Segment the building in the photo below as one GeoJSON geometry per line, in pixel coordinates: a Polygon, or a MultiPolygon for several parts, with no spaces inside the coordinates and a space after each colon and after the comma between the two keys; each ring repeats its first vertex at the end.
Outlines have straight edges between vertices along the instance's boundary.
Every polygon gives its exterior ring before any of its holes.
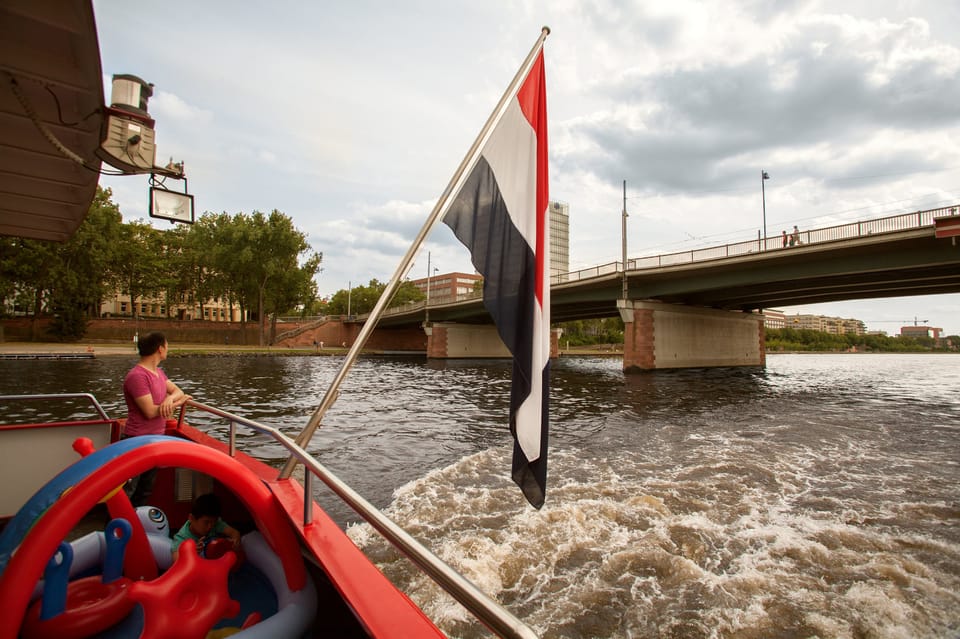
{"type": "Polygon", "coordinates": [[[561,202],[551,201],[549,205],[550,219],[550,241],[551,275],[552,281],[569,272],[569,205],[561,202]]]}
{"type": "Polygon", "coordinates": [[[812,330],[832,334],[849,334],[862,335],[866,333],[864,322],[860,320],[854,319],[805,314],[799,314],[787,316],[777,311],[764,310],[764,315],[771,318],[765,321],[765,328],[788,328],[812,330]]]}
{"type": "Polygon", "coordinates": [[[781,329],[786,327],[786,319],[785,315],[782,311],[771,309],[763,309],[764,323],[764,327],[767,329],[781,329]]]}
{"type": "Polygon", "coordinates": [[[429,279],[429,297],[431,304],[451,302],[478,295],[475,291],[477,283],[482,281],[482,276],[478,274],[470,274],[456,272],[435,275],[429,278],[421,278],[410,282],[427,295],[427,287],[429,279]]]}
{"type": "Polygon", "coordinates": [[[900,337],[906,337],[919,338],[917,337],[931,338],[938,341],[943,328],[913,325],[911,326],[904,326],[900,328],[900,337]]]}
{"type": "MultiPolygon", "coordinates": [[[[147,298],[139,297],[136,302],[139,316],[145,318],[169,318],[181,320],[191,320],[198,319],[219,322],[241,321],[241,313],[239,305],[235,304],[231,305],[226,299],[220,298],[205,301],[201,313],[201,305],[197,302],[189,301],[185,299],[169,305],[169,314],[167,306],[165,295],[160,296],[147,298]]],[[[130,300],[130,296],[118,293],[114,297],[103,302],[100,308],[100,318],[133,317],[133,305],[130,300]]]]}

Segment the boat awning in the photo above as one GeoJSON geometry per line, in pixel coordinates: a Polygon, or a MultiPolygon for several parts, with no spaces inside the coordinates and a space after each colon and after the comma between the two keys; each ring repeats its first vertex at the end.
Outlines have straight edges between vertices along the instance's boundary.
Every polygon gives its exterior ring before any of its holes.
{"type": "Polygon", "coordinates": [[[92,4],[89,0],[4,0],[0,5],[0,175],[0,235],[62,241],[71,236],[82,222],[96,193],[101,163],[94,153],[100,142],[104,97],[99,47],[92,4]],[[53,144],[43,132],[44,127],[68,150],[83,160],[83,165],[53,144]]]}

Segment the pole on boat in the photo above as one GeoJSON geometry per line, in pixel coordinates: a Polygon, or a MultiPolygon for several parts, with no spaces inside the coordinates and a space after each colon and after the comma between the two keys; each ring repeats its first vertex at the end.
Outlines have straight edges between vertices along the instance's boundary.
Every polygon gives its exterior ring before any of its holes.
{"type": "MultiPolygon", "coordinates": [[[[298,446],[306,448],[328,409],[333,405],[339,394],[339,387],[356,360],[386,307],[393,297],[402,279],[410,269],[421,246],[430,232],[446,213],[454,197],[458,194],[478,160],[483,148],[528,74],[550,31],[549,27],[544,26],[537,40],[521,66],[438,200],[431,213],[397,268],[361,329],[320,403],[295,441],[298,446]]],[[[291,454],[278,477],[288,479],[298,461],[291,454]]]]}

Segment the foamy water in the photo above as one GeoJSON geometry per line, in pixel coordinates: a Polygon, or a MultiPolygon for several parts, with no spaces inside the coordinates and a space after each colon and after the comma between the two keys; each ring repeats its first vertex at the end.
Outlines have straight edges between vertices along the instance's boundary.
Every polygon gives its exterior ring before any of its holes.
{"type": "MultiPolygon", "coordinates": [[[[960,636],[960,511],[957,500],[958,454],[957,400],[938,402],[939,392],[903,394],[912,384],[900,376],[871,384],[866,397],[858,390],[871,375],[861,368],[871,360],[848,361],[826,379],[795,378],[791,366],[812,366],[811,360],[773,364],[764,377],[711,371],[692,382],[690,373],[636,381],[651,403],[646,416],[631,409],[614,411],[584,439],[572,413],[552,453],[547,506],[538,512],[520,502],[502,467],[509,448],[489,448],[399,488],[388,512],[437,553],[546,637],[771,637],[904,638],[960,636]],[[665,408],[666,394],[691,385],[714,387],[716,392],[670,414],[665,408]],[[761,387],[747,396],[730,388],[743,385],[761,387]],[[568,433],[585,445],[566,447],[568,433]]],[[[365,526],[354,526],[348,532],[449,633],[463,638],[488,634],[365,526]]]]}

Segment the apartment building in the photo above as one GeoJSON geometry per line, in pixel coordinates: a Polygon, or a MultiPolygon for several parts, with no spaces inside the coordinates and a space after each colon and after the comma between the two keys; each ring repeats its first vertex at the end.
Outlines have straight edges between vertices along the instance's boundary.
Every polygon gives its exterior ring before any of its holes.
{"type": "Polygon", "coordinates": [[[138,316],[146,318],[168,318],[182,320],[190,320],[199,319],[218,322],[240,322],[242,317],[239,304],[230,305],[226,299],[219,298],[206,301],[203,305],[202,312],[200,303],[184,300],[169,305],[169,313],[165,296],[147,298],[139,297],[132,303],[129,295],[117,294],[112,298],[103,302],[100,309],[100,317],[106,318],[115,317],[132,317],[135,303],[138,316]]]}
{"type": "Polygon", "coordinates": [[[551,201],[549,205],[550,219],[550,246],[551,268],[551,278],[567,274],[569,270],[569,205],[561,202],[551,201]]]}
{"type": "Polygon", "coordinates": [[[786,315],[780,311],[764,310],[765,328],[784,328],[805,329],[834,334],[851,334],[862,335],[866,333],[864,322],[856,319],[833,317],[819,315],[805,314],[786,315]]]}
{"type": "Polygon", "coordinates": [[[432,303],[439,303],[455,301],[473,295],[477,283],[483,280],[482,275],[455,272],[435,275],[431,277],[411,281],[412,284],[426,294],[429,279],[429,298],[432,303]]]}

